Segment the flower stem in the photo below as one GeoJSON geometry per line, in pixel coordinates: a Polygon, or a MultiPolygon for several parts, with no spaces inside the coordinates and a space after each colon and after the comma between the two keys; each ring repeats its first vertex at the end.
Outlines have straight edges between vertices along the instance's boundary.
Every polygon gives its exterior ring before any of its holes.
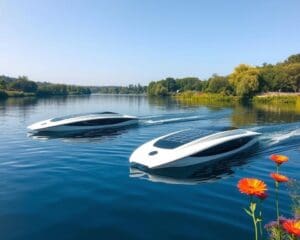
{"type": "Polygon", "coordinates": [[[249,209],[251,214],[249,214],[252,218],[254,226],[255,234],[255,240],[258,240],[258,236],[257,223],[258,222],[256,218],[255,213],[257,206],[255,202],[253,200],[252,195],[250,199],[250,204],[249,209]]]}
{"type": "Polygon", "coordinates": [[[254,226],[255,234],[255,240],[258,240],[258,233],[257,228],[257,224],[254,212],[253,211],[252,216],[254,226]]]}

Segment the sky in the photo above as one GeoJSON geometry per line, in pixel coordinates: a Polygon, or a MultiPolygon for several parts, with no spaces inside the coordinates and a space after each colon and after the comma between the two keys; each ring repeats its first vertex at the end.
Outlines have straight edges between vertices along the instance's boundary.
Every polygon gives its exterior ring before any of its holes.
{"type": "Polygon", "coordinates": [[[240,63],[259,65],[265,62],[276,63],[283,60],[292,54],[300,53],[300,23],[299,16],[300,0],[235,0],[133,0],[68,0],[0,0],[0,74],[16,77],[26,75],[30,80],[83,85],[112,85],[147,84],[151,81],[171,77],[178,78],[192,76],[206,79],[215,73],[223,75],[229,74],[240,63]]]}

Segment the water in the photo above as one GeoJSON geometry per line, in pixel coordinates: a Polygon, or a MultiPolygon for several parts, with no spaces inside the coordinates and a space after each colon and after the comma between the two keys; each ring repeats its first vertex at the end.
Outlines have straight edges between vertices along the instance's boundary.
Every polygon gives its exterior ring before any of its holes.
{"type": "MultiPolygon", "coordinates": [[[[290,161],[282,167],[282,171],[291,178],[299,178],[300,132],[299,127],[300,115],[297,111],[272,108],[258,108],[238,106],[229,107],[219,106],[188,106],[177,103],[169,99],[149,99],[145,97],[129,96],[110,96],[96,95],[88,97],[78,97],[38,99],[10,99],[0,104],[0,239],[231,239],[252,239],[252,226],[249,218],[242,209],[248,205],[248,199],[237,191],[236,184],[241,177],[257,177],[265,181],[271,187],[270,196],[264,204],[265,222],[275,218],[273,184],[268,173],[274,169],[274,165],[267,157],[272,153],[281,153],[290,157],[290,161]],[[217,125],[225,125],[246,127],[263,133],[260,142],[260,147],[248,154],[229,160],[170,173],[147,173],[130,168],[128,159],[132,151],[144,142],[161,135],[177,130],[198,127],[210,128],[217,125]],[[140,126],[110,134],[59,138],[31,137],[27,135],[26,126],[34,122],[56,116],[76,113],[97,111],[113,111],[135,115],[141,118],[140,126]]],[[[289,217],[291,201],[287,195],[287,188],[281,185],[280,204],[282,214],[289,217]]]]}

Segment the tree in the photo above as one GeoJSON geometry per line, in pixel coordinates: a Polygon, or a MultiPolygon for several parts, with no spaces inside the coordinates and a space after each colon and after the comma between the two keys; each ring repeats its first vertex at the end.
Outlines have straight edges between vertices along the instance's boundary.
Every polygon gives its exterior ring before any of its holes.
{"type": "Polygon", "coordinates": [[[168,92],[176,92],[177,90],[176,82],[174,78],[173,78],[170,77],[166,78],[164,82],[164,86],[166,87],[168,92]]]}
{"type": "Polygon", "coordinates": [[[168,91],[166,87],[165,86],[164,87],[162,83],[158,83],[157,85],[156,83],[155,90],[155,95],[158,96],[166,96],[168,95],[168,91]]]}
{"type": "Polygon", "coordinates": [[[9,88],[13,89],[14,90],[26,92],[36,92],[38,87],[36,83],[32,81],[29,81],[27,77],[25,76],[21,76],[17,78],[16,81],[11,82],[9,86],[9,88]]]}
{"type": "Polygon", "coordinates": [[[6,89],[7,85],[5,81],[4,80],[0,78],[0,89],[6,89]]]}
{"type": "Polygon", "coordinates": [[[284,64],[299,63],[300,63],[300,54],[294,54],[296,55],[292,55],[287,58],[284,62],[284,64]]]}
{"type": "Polygon", "coordinates": [[[147,88],[147,91],[148,95],[153,96],[155,95],[155,88],[156,82],[152,81],[153,82],[150,82],[147,88]]]}
{"type": "Polygon", "coordinates": [[[261,78],[259,69],[245,64],[242,64],[235,68],[233,73],[229,76],[229,81],[230,83],[233,87],[236,95],[241,96],[244,98],[248,98],[251,97],[260,90],[261,84],[261,78]]]}
{"type": "Polygon", "coordinates": [[[229,87],[229,83],[227,77],[221,76],[216,75],[218,74],[213,74],[213,76],[208,80],[208,84],[207,91],[213,93],[221,93],[221,92],[225,93],[227,88],[229,87]]]}
{"type": "Polygon", "coordinates": [[[300,90],[300,62],[296,63],[290,64],[283,66],[283,71],[287,74],[287,78],[286,81],[290,86],[290,90],[296,91],[295,92],[300,90]]]}
{"type": "Polygon", "coordinates": [[[260,69],[260,73],[262,81],[262,86],[261,90],[264,92],[273,91],[277,91],[276,88],[277,82],[275,81],[276,71],[276,67],[272,65],[268,65],[266,64],[260,69]]]}
{"type": "Polygon", "coordinates": [[[196,90],[196,88],[201,88],[202,90],[201,84],[201,80],[197,78],[193,77],[185,77],[187,78],[176,79],[177,90],[185,91],[192,90],[196,90]]]}

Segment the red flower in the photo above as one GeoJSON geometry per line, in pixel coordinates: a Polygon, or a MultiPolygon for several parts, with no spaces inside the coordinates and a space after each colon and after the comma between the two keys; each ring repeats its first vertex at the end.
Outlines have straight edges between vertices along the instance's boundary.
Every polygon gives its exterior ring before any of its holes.
{"type": "Polygon", "coordinates": [[[291,220],[287,220],[283,222],[282,226],[286,232],[288,232],[290,234],[294,235],[298,237],[300,237],[300,219],[297,220],[295,219],[291,220]]]}
{"type": "Polygon", "coordinates": [[[288,157],[283,155],[272,154],[270,157],[270,159],[279,165],[281,165],[283,163],[288,161],[288,157]]]}
{"type": "Polygon", "coordinates": [[[271,173],[270,175],[275,181],[280,183],[283,182],[288,182],[289,180],[289,178],[283,175],[276,173],[271,173]]]}
{"type": "Polygon", "coordinates": [[[237,186],[240,192],[245,194],[255,196],[257,197],[262,196],[264,195],[266,190],[267,190],[267,185],[262,181],[258,179],[252,178],[243,178],[238,182],[237,186]]]}

